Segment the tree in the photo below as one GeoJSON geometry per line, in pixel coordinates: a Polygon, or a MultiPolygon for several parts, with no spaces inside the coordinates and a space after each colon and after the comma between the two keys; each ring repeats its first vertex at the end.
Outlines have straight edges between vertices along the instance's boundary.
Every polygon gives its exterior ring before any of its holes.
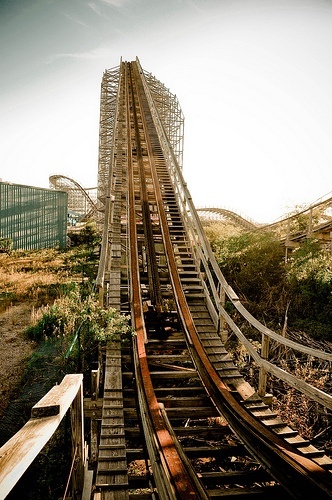
{"type": "Polygon", "coordinates": [[[309,239],[298,248],[294,250],[287,265],[287,279],[291,298],[291,302],[289,314],[289,324],[295,328],[305,330],[315,338],[322,339],[327,339],[331,337],[332,333],[332,256],[330,250],[321,246],[317,240],[313,239],[309,239]]]}
{"type": "Polygon", "coordinates": [[[280,242],[272,233],[257,231],[250,233],[246,233],[226,239],[214,240],[213,248],[223,274],[250,311],[260,319],[267,319],[282,322],[288,299],[286,285],[286,271],[284,261],[284,250],[280,242]]]}

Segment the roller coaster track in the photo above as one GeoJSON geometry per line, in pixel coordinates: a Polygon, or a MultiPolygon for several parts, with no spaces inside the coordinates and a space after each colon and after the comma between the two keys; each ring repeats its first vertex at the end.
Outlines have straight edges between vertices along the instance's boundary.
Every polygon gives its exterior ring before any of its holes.
{"type": "Polygon", "coordinates": [[[78,182],[71,178],[63,175],[53,175],[49,177],[50,186],[54,189],[66,191],[68,195],[68,208],[72,210],[78,217],[80,222],[84,222],[90,219],[95,215],[97,208],[89,193],[90,189],[84,189],[78,182]]]}
{"type": "Polygon", "coordinates": [[[325,243],[331,243],[332,217],[331,209],[332,205],[332,196],[325,196],[319,200],[296,212],[282,217],[273,223],[260,224],[229,210],[223,208],[213,207],[197,208],[197,212],[204,224],[220,221],[227,220],[231,222],[236,226],[247,231],[273,231],[286,246],[294,246],[309,237],[319,239],[325,243]]]}
{"type": "MultiPolygon", "coordinates": [[[[332,462],[323,450],[319,450],[279,418],[266,403],[264,391],[261,386],[261,396],[245,381],[222,343],[223,328],[232,330],[241,340],[264,374],[273,373],[326,407],[331,409],[332,397],[294,377],[258,354],[223,307],[223,295],[264,337],[330,362],[331,354],[306,347],[281,337],[262,325],[245,310],[234,292],[222,276],[206,239],[149,85],[149,77],[137,61],[129,63],[122,62],[119,69],[116,120],[112,146],[114,160],[109,174],[112,181],[106,197],[103,249],[97,281],[101,300],[125,313],[130,312],[135,333],[131,358],[125,349],[121,349],[123,383],[132,376],[134,387],[123,386],[117,405],[122,408],[121,423],[129,435],[133,432],[126,423],[126,394],[130,395],[132,412],[144,438],[141,446],[149,466],[151,491],[159,498],[220,498],[226,495],[232,498],[239,495],[299,498],[316,494],[321,498],[330,498],[332,490],[332,462]],[[256,463],[256,469],[231,471],[224,466],[232,455],[240,463],[256,463]],[[197,464],[216,463],[216,468],[208,472],[198,469],[197,464]],[[227,422],[228,426],[218,425],[219,421],[227,422]]],[[[117,475],[115,466],[116,446],[113,441],[108,453],[106,444],[100,449],[97,473],[97,498],[112,498],[109,492],[122,490],[125,499],[131,481],[122,461],[117,475]]],[[[117,423],[113,428],[107,415],[105,430],[101,421],[102,437],[111,441],[117,434],[117,423]]],[[[128,450],[128,462],[133,451],[128,450]]],[[[119,451],[124,449],[121,441],[119,451]]]]}
{"type": "MultiPolygon", "coordinates": [[[[93,370],[91,398],[84,398],[84,417],[91,424],[88,461],[82,445],[82,429],[75,433],[79,437],[72,464],[80,457],[79,477],[75,477],[72,495],[74,499],[113,500],[252,498],[332,498],[332,461],[326,453],[304,438],[272,410],[265,388],[267,374],[271,374],[298,390],[329,412],[332,408],[332,396],[294,376],[269,360],[269,342],[314,358],[328,365],[332,360],[332,354],[294,342],[277,334],[260,323],[247,311],[221,273],[210,247],[185,182],[179,162],[182,152],[180,141],[181,115],[173,95],[136,62],[121,62],[119,67],[105,72],[102,87],[101,114],[101,139],[99,207],[104,219],[102,245],[97,280],[100,304],[130,315],[133,334],[128,346],[118,335],[105,347],[101,345],[98,369],[93,370]],[[259,386],[257,391],[245,380],[226,348],[224,340],[231,333],[239,339],[260,371],[259,386]],[[258,351],[234,321],[240,316],[262,336],[262,347],[258,351]],[[170,116],[174,116],[174,132],[170,116]]],[[[38,421],[28,422],[28,431],[33,426],[37,435],[53,432],[53,422],[58,425],[57,411],[62,416],[77,394],[82,394],[81,381],[73,377],[70,389],[64,384],[64,409],[57,401],[59,390],[47,397],[38,421]]],[[[27,446],[27,434],[0,448],[0,479],[11,476],[11,463],[27,446]]]]}
{"type": "Polygon", "coordinates": [[[221,220],[219,218],[228,220],[238,226],[247,230],[253,230],[260,226],[259,225],[247,217],[244,217],[230,210],[224,208],[212,207],[202,207],[196,209],[202,220],[206,222],[211,222],[221,220]]]}

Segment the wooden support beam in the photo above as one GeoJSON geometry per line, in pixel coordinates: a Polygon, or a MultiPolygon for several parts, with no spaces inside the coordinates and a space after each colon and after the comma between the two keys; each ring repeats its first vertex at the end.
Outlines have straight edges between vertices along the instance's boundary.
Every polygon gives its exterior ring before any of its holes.
{"type": "MultiPolygon", "coordinates": [[[[264,366],[260,366],[259,375],[259,382],[258,393],[260,397],[264,398],[266,394],[267,374],[267,373],[264,366]]],[[[269,352],[269,337],[266,335],[262,334],[262,336],[261,357],[266,360],[268,360],[269,352]]]]}
{"type": "MultiPolygon", "coordinates": [[[[227,323],[219,310],[218,329],[218,333],[220,336],[223,343],[224,344],[226,343],[228,339],[227,323]]],[[[219,283],[219,290],[220,304],[223,309],[225,308],[226,296],[225,290],[223,286],[222,288],[219,283]]]]}
{"type": "MultiPolygon", "coordinates": [[[[98,400],[99,396],[100,372],[100,366],[98,361],[98,368],[94,370],[91,370],[91,398],[90,403],[92,403],[92,407],[93,410],[90,414],[90,462],[95,463],[98,457],[98,424],[96,418],[96,414],[99,413],[95,411],[97,406],[93,406],[98,400]]],[[[86,400],[84,400],[84,413],[87,417],[86,410],[87,406],[86,404],[86,400]]],[[[100,418],[101,418],[102,402],[100,408],[100,418]]]]}
{"type": "Polygon", "coordinates": [[[91,400],[95,400],[98,399],[99,395],[100,372],[100,370],[99,365],[98,368],[94,370],[91,370],[91,400]]]}
{"type": "Polygon", "coordinates": [[[82,383],[71,405],[71,413],[70,411],[71,419],[72,443],[72,456],[75,457],[75,465],[73,469],[72,480],[71,487],[72,485],[72,496],[73,500],[80,500],[82,494],[84,482],[84,470],[86,459],[87,459],[85,451],[84,434],[84,425],[83,402],[83,385],[82,383]]]}

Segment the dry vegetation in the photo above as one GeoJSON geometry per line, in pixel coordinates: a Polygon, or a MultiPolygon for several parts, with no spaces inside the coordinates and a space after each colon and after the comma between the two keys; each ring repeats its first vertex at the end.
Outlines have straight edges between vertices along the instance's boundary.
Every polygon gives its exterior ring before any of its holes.
{"type": "Polygon", "coordinates": [[[0,253],[0,417],[2,416],[10,399],[18,389],[27,362],[36,345],[24,336],[24,332],[38,308],[52,301],[63,284],[81,278],[81,267],[76,259],[75,251],[70,249],[62,252],[51,249],[46,249],[41,251],[33,251],[27,252],[15,251],[10,255],[0,253]]]}
{"type": "MultiPolygon", "coordinates": [[[[75,255],[73,250],[69,250],[60,252],[53,249],[44,249],[46,250],[25,252],[21,251],[15,251],[10,255],[4,254],[0,254],[0,312],[3,312],[7,307],[17,303],[27,302],[32,305],[40,305],[48,294],[49,288],[73,280],[73,270],[72,261],[75,255]]],[[[79,279],[80,274],[76,273],[79,279]]]]}

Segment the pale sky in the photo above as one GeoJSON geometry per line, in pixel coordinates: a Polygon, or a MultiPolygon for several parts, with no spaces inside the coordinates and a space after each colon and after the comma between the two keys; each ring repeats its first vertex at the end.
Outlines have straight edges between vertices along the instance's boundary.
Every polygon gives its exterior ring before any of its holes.
{"type": "Polygon", "coordinates": [[[121,59],[129,61],[139,58],[143,68],[153,74],[177,96],[185,116],[184,173],[196,207],[216,206],[230,209],[259,222],[271,222],[299,205],[308,204],[332,191],[332,0],[0,0],[0,178],[5,181],[49,188],[49,175],[60,174],[71,177],[85,187],[97,185],[100,84],[104,70],[118,65],[121,59]]]}

